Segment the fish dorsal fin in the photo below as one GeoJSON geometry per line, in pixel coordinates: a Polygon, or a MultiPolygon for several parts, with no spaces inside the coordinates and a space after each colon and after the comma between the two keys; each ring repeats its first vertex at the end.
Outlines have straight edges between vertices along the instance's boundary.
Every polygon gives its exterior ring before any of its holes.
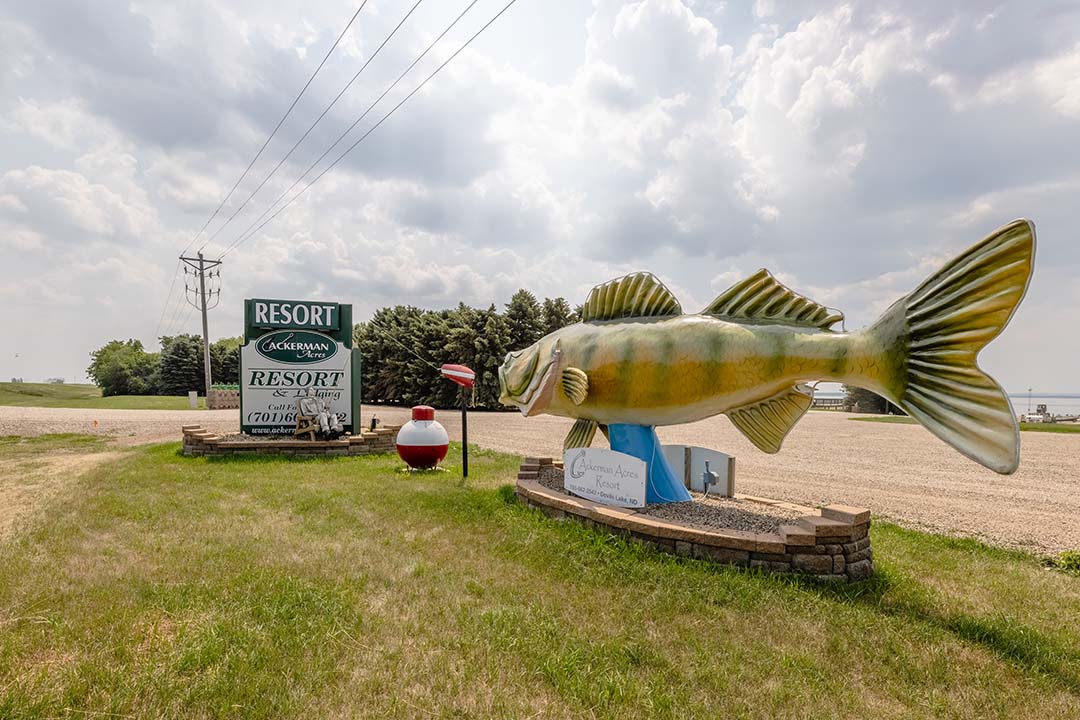
{"type": "Polygon", "coordinates": [[[765,269],[760,269],[756,273],[734,285],[719,296],[704,310],[703,314],[740,321],[797,325],[825,329],[843,319],[843,315],[796,293],[782,284],[765,269]]]}
{"type": "Polygon", "coordinates": [[[586,448],[590,446],[598,426],[596,421],[581,418],[576,420],[573,426],[564,441],[564,451],[579,448],[586,448]]]}
{"type": "Polygon", "coordinates": [[[812,389],[804,385],[799,385],[758,403],[728,411],[727,414],[734,425],[759,449],[769,454],[778,452],[786,435],[811,406],[813,397],[812,389]]]}
{"type": "Polygon", "coordinates": [[[669,289],[656,276],[646,272],[636,272],[599,285],[592,289],[582,309],[582,322],[638,317],[660,317],[677,316],[682,314],[682,307],[669,289]]]}

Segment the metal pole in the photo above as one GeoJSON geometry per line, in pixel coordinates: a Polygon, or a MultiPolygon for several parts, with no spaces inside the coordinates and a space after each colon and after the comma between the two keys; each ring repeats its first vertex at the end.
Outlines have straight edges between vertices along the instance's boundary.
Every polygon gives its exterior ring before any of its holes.
{"type": "Polygon", "coordinates": [[[200,250],[197,254],[199,261],[199,271],[202,321],[202,326],[204,345],[205,391],[206,402],[209,402],[210,391],[212,382],[211,371],[211,362],[208,329],[207,310],[207,301],[205,285],[205,272],[203,255],[200,250]]]}
{"type": "MultiPolygon", "coordinates": [[[[204,391],[208,403],[212,381],[211,362],[207,315],[208,309],[208,303],[205,278],[207,269],[222,265],[220,260],[206,260],[200,250],[195,258],[182,256],[180,260],[197,272],[199,277],[198,302],[194,303],[188,300],[189,304],[193,304],[201,313],[204,348],[204,372],[205,386],[204,391]]],[[[185,300],[189,290],[185,281],[185,300]]],[[[220,289],[217,294],[220,298],[220,289]]]]}
{"type": "Polygon", "coordinates": [[[462,478],[468,478],[468,457],[467,416],[467,388],[462,387],[462,401],[461,405],[462,417],[462,478]]]}

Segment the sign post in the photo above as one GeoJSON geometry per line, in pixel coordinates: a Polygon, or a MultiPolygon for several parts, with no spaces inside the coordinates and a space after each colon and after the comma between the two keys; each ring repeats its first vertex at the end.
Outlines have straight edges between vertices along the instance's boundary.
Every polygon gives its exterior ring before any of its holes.
{"type": "Polygon", "coordinates": [[[445,364],[440,367],[440,373],[449,380],[462,387],[461,411],[462,415],[462,470],[463,478],[468,478],[468,463],[467,448],[468,444],[467,431],[467,411],[468,397],[467,392],[473,388],[475,380],[475,373],[468,366],[453,364],[445,364]]]}
{"type": "Polygon", "coordinates": [[[359,411],[359,351],[352,346],[352,306],[339,303],[248,298],[245,302],[245,343],[241,349],[240,397],[241,401],[241,431],[250,434],[290,434],[295,428],[297,399],[310,389],[336,413],[345,431],[355,434],[361,430],[359,411]]]}

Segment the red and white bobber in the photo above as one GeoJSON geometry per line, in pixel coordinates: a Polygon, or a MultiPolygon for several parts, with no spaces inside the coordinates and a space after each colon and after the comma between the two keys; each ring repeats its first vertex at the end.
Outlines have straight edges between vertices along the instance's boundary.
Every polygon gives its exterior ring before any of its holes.
{"type": "Polygon", "coordinates": [[[422,405],[412,407],[412,420],[401,427],[397,436],[396,445],[398,454],[406,464],[415,469],[428,469],[436,467],[447,454],[449,442],[448,435],[444,427],[434,419],[435,413],[433,407],[422,405]]]}

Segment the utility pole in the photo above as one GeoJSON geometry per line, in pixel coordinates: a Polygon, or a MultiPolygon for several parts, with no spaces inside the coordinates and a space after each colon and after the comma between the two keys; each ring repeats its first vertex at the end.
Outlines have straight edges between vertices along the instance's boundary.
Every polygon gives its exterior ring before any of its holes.
{"type": "MultiPolygon", "coordinates": [[[[209,336],[208,331],[207,311],[216,306],[220,296],[220,287],[215,291],[212,287],[210,297],[217,297],[213,305],[208,306],[208,296],[206,286],[207,275],[213,278],[215,273],[208,271],[223,264],[221,260],[205,260],[200,250],[195,258],[181,256],[180,260],[193,269],[194,274],[198,276],[199,285],[197,294],[194,301],[188,299],[189,304],[201,311],[204,348],[205,398],[209,399],[212,381],[209,336]]],[[[194,289],[188,287],[185,280],[185,298],[190,290],[194,295],[194,289]]],[[[215,274],[220,279],[220,270],[215,274]]]]}

